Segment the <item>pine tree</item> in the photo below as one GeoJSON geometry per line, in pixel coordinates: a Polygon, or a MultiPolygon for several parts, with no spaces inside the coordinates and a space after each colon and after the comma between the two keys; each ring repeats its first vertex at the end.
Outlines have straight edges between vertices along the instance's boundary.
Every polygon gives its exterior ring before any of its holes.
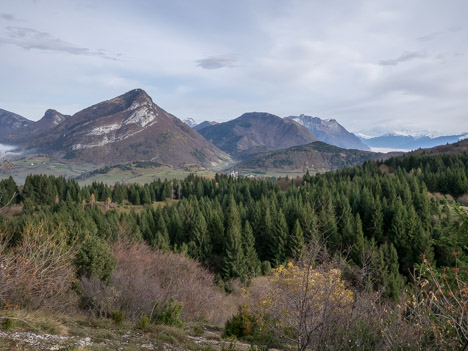
{"type": "Polygon", "coordinates": [[[293,231],[292,232],[290,236],[289,235],[288,246],[289,256],[294,258],[298,258],[303,247],[304,247],[305,243],[304,236],[299,220],[297,219],[294,225],[293,231]]]}
{"type": "Polygon", "coordinates": [[[273,235],[270,248],[270,252],[272,253],[272,257],[276,266],[278,266],[286,261],[288,236],[289,236],[287,224],[282,210],[279,210],[278,214],[274,223],[273,231],[273,235]]]}
{"type": "Polygon", "coordinates": [[[240,218],[235,201],[231,194],[227,216],[226,235],[226,248],[224,257],[223,272],[223,276],[226,278],[240,277],[241,279],[245,278],[246,274],[244,267],[245,266],[244,259],[244,254],[241,239],[242,239],[240,218]]]}
{"type": "Polygon", "coordinates": [[[248,220],[246,220],[245,223],[242,234],[242,241],[244,253],[244,260],[246,267],[246,274],[251,277],[256,276],[260,273],[260,263],[255,247],[255,240],[253,234],[253,232],[248,220]]]}

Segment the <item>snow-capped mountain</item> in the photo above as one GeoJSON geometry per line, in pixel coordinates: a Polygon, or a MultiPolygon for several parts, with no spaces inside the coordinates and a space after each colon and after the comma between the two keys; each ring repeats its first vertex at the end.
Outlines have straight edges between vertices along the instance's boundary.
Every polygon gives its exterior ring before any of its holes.
{"type": "Polygon", "coordinates": [[[366,130],[362,130],[355,133],[359,138],[364,139],[369,139],[377,137],[386,136],[399,136],[419,138],[424,137],[435,138],[440,137],[445,135],[439,132],[424,130],[406,129],[394,130],[387,128],[380,128],[376,127],[378,128],[374,128],[366,130]]]}
{"type": "Polygon", "coordinates": [[[456,142],[468,138],[468,133],[464,133],[453,135],[444,135],[441,133],[428,131],[402,130],[382,133],[383,129],[375,129],[358,133],[357,134],[363,142],[374,150],[386,149],[393,150],[414,150],[420,148],[431,148],[437,146],[456,142]]]}
{"type": "Polygon", "coordinates": [[[309,131],[321,141],[329,144],[347,149],[355,149],[368,151],[371,149],[366,145],[355,135],[347,130],[334,119],[323,119],[316,117],[309,116],[302,114],[299,116],[294,116],[284,117],[287,119],[293,120],[307,128],[309,131]]]}
{"type": "Polygon", "coordinates": [[[182,121],[190,127],[193,128],[198,125],[198,121],[197,123],[193,118],[187,118],[182,121]]]}

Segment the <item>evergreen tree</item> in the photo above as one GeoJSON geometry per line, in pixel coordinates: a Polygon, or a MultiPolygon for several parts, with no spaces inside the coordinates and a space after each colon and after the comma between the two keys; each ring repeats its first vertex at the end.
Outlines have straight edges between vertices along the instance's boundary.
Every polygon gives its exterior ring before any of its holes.
{"type": "Polygon", "coordinates": [[[305,244],[304,236],[299,220],[297,219],[294,225],[293,231],[292,232],[289,238],[288,244],[289,256],[295,258],[299,257],[299,255],[301,251],[305,244]]]}
{"type": "Polygon", "coordinates": [[[255,247],[255,241],[252,229],[250,225],[248,220],[246,220],[245,223],[242,234],[242,241],[244,253],[244,259],[246,267],[246,274],[251,277],[257,276],[260,272],[260,261],[257,254],[255,247]]]}
{"type": "Polygon", "coordinates": [[[237,206],[232,194],[229,201],[229,206],[227,215],[226,234],[226,248],[224,257],[223,272],[223,276],[227,278],[239,277],[243,280],[246,276],[244,254],[241,239],[242,239],[241,224],[237,206]]]}

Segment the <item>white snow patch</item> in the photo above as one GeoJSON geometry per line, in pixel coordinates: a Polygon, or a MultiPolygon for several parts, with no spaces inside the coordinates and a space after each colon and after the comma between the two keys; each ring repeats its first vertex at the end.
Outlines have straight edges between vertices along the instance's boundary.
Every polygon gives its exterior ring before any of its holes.
{"type": "Polygon", "coordinates": [[[124,121],[124,125],[130,124],[134,123],[139,125],[142,127],[144,127],[150,123],[155,120],[158,114],[153,112],[154,111],[149,108],[145,107],[141,107],[141,108],[137,110],[128,118],[124,121]]]}
{"type": "Polygon", "coordinates": [[[361,133],[356,133],[355,135],[361,138],[366,139],[370,139],[374,137],[361,133]]]}
{"type": "MultiPolygon", "coordinates": [[[[136,131],[117,136],[108,137],[107,135],[104,135],[103,139],[98,142],[89,144],[75,144],[71,146],[72,150],[76,150],[87,149],[95,147],[99,147],[108,144],[124,140],[143,131],[145,129],[138,129],[136,131]]],[[[153,122],[148,125],[150,125],[156,123],[156,121],[153,122]]]]}
{"type": "Polygon", "coordinates": [[[464,134],[466,135],[462,135],[458,138],[460,141],[468,138],[468,134],[464,134]]]}
{"type": "Polygon", "coordinates": [[[122,125],[117,123],[115,124],[105,126],[97,127],[88,132],[87,135],[103,135],[115,130],[119,129],[123,126],[122,125]]]}

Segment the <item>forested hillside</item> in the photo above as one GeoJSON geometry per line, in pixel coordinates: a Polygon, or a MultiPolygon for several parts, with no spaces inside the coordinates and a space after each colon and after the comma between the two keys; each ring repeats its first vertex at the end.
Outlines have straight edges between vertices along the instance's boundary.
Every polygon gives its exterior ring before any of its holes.
{"type": "Polygon", "coordinates": [[[467,153],[458,155],[411,156],[379,162],[369,161],[362,166],[313,176],[306,174],[300,179],[281,179],[275,182],[260,179],[238,178],[222,175],[209,179],[192,175],[181,181],[157,181],[144,185],[116,184],[113,188],[98,182],[81,188],[75,181],[51,176],[29,176],[22,190],[18,189],[12,178],[0,182],[2,205],[23,204],[21,215],[1,217],[0,233],[9,239],[7,246],[13,248],[21,243],[29,229],[41,226],[75,250],[73,266],[77,276],[108,282],[116,267],[114,243],[124,238],[146,243],[154,249],[185,254],[199,262],[216,276],[216,281],[228,291],[232,280],[238,278],[245,283],[299,257],[302,250],[312,240],[322,238],[330,254],[344,256],[352,268],[370,268],[368,288],[382,293],[385,298],[399,302],[406,286],[414,282],[414,270],[427,262],[441,274],[466,280],[468,264],[468,223],[466,210],[453,199],[465,200],[468,193],[468,157],[467,153]]]}

